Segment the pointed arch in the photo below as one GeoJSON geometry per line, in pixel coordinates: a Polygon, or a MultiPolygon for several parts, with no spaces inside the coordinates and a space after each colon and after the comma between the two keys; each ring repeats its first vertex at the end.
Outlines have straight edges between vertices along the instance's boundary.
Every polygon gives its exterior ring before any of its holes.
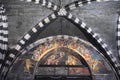
{"type": "MultiPolygon", "coordinates": [[[[44,30],[49,23],[51,23],[51,21],[55,20],[58,16],[61,16],[61,14],[59,15],[58,12],[54,12],[54,13],[50,15],[46,18],[44,19],[40,22],[27,33],[19,42],[18,40],[18,43],[15,49],[10,53],[8,58],[5,60],[3,65],[1,69],[1,79],[4,80],[9,70],[12,66],[13,63],[17,58],[18,57],[22,54],[20,52],[24,47],[25,49],[26,44],[30,39],[30,38],[36,34],[36,32],[39,32],[44,30]]],[[[61,11],[60,14],[61,12],[63,17],[64,17],[73,23],[77,25],[77,26],[81,31],[81,29],[90,36],[89,38],[92,38],[93,41],[94,39],[99,46],[103,52],[107,53],[105,54],[103,53],[104,56],[109,60],[112,65],[113,63],[113,66],[117,73],[120,75],[120,65],[117,60],[116,57],[114,57],[112,53],[108,48],[108,47],[102,39],[98,37],[98,35],[92,31],[92,29],[87,27],[85,23],[81,20],[72,15],[72,14],[65,11],[61,11]]],[[[38,2],[41,0],[33,0],[38,2]]],[[[47,0],[43,0],[41,1],[45,1],[47,0]]],[[[30,0],[29,1],[33,1],[30,0]]]]}
{"type": "Polygon", "coordinates": [[[71,3],[66,5],[65,8],[68,12],[69,11],[76,9],[78,7],[80,7],[88,4],[92,4],[94,2],[99,2],[112,1],[120,1],[118,0],[77,0],[71,3]]]}
{"type": "MultiPolygon", "coordinates": [[[[86,24],[74,16],[70,13],[67,13],[65,17],[67,19],[71,21],[72,23],[77,24],[77,28],[78,26],[81,31],[81,27],[84,31],[86,31],[87,34],[91,35],[91,36],[95,41],[96,39],[96,43],[100,45],[99,47],[101,47],[104,51],[106,54],[103,53],[103,54],[106,58],[110,58],[108,59],[113,66],[116,71],[116,73],[117,71],[119,75],[119,63],[117,61],[116,57],[114,57],[112,53],[108,48],[106,44],[105,44],[101,38],[99,38],[97,34],[92,31],[92,29],[87,27],[86,24]]],[[[33,33],[39,30],[38,28],[37,28],[37,30],[35,26],[30,32],[27,33],[29,34],[27,34],[19,41],[17,46],[16,47],[16,54],[15,52],[10,54],[9,56],[10,58],[9,59],[5,61],[5,65],[6,65],[8,66],[3,66],[3,72],[2,70],[3,74],[3,77],[5,77],[7,72],[8,72],[9,68],[13,67],[12,66],[11,64],[13,63],[16,58],[20,55],[19,52],[21,50],[25,47],[25,43],[28,41],[29,41],[30,38],[36,34],[33,33]]],[[[48,16],[47,20],[46,17],[43,21],[48,24],[48,20],[50,23],[51,18],[50,20],[48,16]]],[[[40,24],[44,22],[40,22],[37,27],[38,27],[39,27],[44,26],[40,24]]],[[[51,16],[54,14],[50,15],[51,16]]]]}

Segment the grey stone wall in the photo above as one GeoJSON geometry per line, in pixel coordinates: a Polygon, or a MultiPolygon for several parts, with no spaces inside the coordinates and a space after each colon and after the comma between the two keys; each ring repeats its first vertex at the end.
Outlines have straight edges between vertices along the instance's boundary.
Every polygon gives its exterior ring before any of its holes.
{"type": "MultiPolygon", "coordinates": [[[[94,2],[93,4],[90,4],[72,11],[71,13],[77,16],[85,22],[86,22],[88,26],[89,26],[97,33],[98,33],[101,38],[107,43],[109,47],[116,56],[118,56],[116,46],[117,46],[116,39],[116,35],[117,19],[118,15],[117,14],[117,10],[120,9],[120,1],[118,2],[102,2],[98,3],[94,2]]],[[[19,0],[3,0],[3,4],[4,3],[7,10],[8,19],[9,23],[9,45],[10,47],[14,47],[18,40],[24,35],[41,20],[51,13],[53,12],[40,5],[36,5],[33,3],[22,2],[19,0]]],[[[49,25],[48,28],[39,35],[39,38],[41,38],[49,36],[61,34],[65,34],[69,35],[76,36],[80,37],[86,40],[86,39],[82,33],[71,23],[63,18],[60,17],[54,22],[49,25]]],[[[49,0],[56,4],[64,6],[65,5],[74,1],[76,0],[49,0]]]]}

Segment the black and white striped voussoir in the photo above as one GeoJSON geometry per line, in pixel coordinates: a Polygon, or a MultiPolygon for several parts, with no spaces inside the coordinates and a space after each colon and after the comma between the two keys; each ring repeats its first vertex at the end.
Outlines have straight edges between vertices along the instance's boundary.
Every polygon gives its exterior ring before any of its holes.
{"type": "Polygon", "coordinates": [[[8,72],[8,71],[10,67],[13,63],[13,61],[17,58],[15,57],[19,55],[16,53],[20,53],[14,49],[12,50],[11,51],[9,55],[9,57],[7,57],[4,61],[4,63],[3,63],[1,68],[0,71],[1,72],[0,75],[1,80],[4,80],[5,77],[7,72],[8,72]]]}
{"type": "Polygon", "coordinates": [[[2,74],[2,70],[1,72],[3,65],[4,61],[6,53],[7,53],[8,45],[8,25],[7,16],[5,14],[5,10],[3,6],[3,4],[0,8],[0,53],[1,55],[0,56],[2,55],[2,57],[0,57],[1,62],[0,60],[0,74],[2,74]]]}
{"type": "Polygon", "coordinates": [[[7,53],[8,43],[8,25],[7,16],[5,14],[5,9],[3,5],[4,4],[0,4],[0,69],[1,69],[3,61],[5,57],[6,51],[7,53]]]}
{"type": "Polygon", "coordinates": [[[79,0],[75,1],[65,6],[65,9],[68,11],[76,9],[78,7],[79,7],[83,6],[87,4],[91,4],[93,2],[97,2],[110,1],[120,1],[120,0],[79,0]]]}
{"type": "Polygon", "coordinates": [[[15,49],[18,51],[19,51],[23,48],[24,48],[25,45],[27,41],[29,41],[30,38],[35,35],[35,33],[39,32],[43,30],[45,29],[43,28],[47,28],[46,27],[51,21],[56,19],[58,15],[57,13],[54,13],[45,18],[41,21],[27,33],[21,40],[20,39],[15,49]]]}
{"type": "Polygon", "coordinates": [[[87,4],[91,4],[93,2],[100,2],[100,0],[79,0],[75,1],[65,6],[65,9],[68,11],[75,9],[78,7],[79,7],[83,6],[87,4]]]}
{"type": "Polygon", "coordinates": [[[119,56],[120,58],[120,13],[118,13],[118,17],[117,26],[117,48],[119,56]]]}
{"type": "Polygon", "coordinates": [[[34,2],[36,4],[42,4],[42,6],[44,6],[48,8],[54,10],[52,11],[56,11],[60,9],[60,6],[57,5],[53,3],[48,0],[23,0],[21,1],[34,2]]]}
{"type": "Polygon", "coordinates": [[[115,56],[114,58],[114,56],[111,51],[112,50],[109,50],[107,45],[97,34],[92,31],[92,29],[87,27],[86,23],[82,22],[83,21],[79,19],[74,16],[70,13],[67,13],[67,18],[72,20],[73,21],[77,24],[79,24],[81,28],[85,29],[87,32],[88,33],[91,35],[92,35],[92,36],[96,41],[97,39],[97,41],[106,52],[107,54],[107,56],[109,56],[112,62],[113,63],[114,63],[115,70],[116,69],[118,70],[116,70],[120,75],[119,70],[120,65],[116,58],[115,56]]]}
{"type": "MultiPolygon", "coordinates": [[[[46,7],[55,11],[58,11],[60,8],[61,7],[53,3],[48,0],[40,0],[40,4],[41,2],[42,6],[46,6],[46,7]]],[[[37,3],[37,2],[36,1],[36,3],[37,3]]]]}
{"type": "Polygon", "coordinates": [[[2,8],[0,10],[0,16],[3,15],[5,15],[5,10],[6,9],[2,8]]]}

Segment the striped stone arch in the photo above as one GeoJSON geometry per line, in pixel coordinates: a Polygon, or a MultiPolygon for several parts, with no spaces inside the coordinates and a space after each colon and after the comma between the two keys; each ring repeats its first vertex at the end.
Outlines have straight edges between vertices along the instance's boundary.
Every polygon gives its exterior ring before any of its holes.
{"type": "Polygon", "coordinates": [[[49,15],[49,16],[45,18],[41,21],[34,27],[25,35],[23,36],[21,40],[19,40],[14,50],[11,52],[10,53],[7,59],[3,61],[5,62],[4,63],[1,68],[1,75],[0,76],[2,80],[4,80],[7,72],[8,72],[8,71],[12,66],[12,64],[20,54],[19,54],[21,50],[25,47],[26,43],[28,42],[30,38],[34,36],[37,32],[41,32],[42,31],[46,28],[48,24],[52,22],[57,18],[58,14],[55,12],[49,15]]]}
{"type": "Polygon", "coordinates": [[[108,49],[108,47],[106,43],[97,35],[98,34],[93,31],[92,30],[91,28],[87,27],[86,23],[76,17],[70,13],[67,13],[66,16],[67,19],[78,25],[78,27],[84,30],[90,35],[91,35],[94,40],[96,40],[96,41],[100,46],[101,44],[101,49],[102,47],[104,51],[105,49],[106,54],[103,53],[103,55],[107,58],[109,58],[109,62],[110,60],[112,65],[113,63],[114,68],[115,68],[117,73],[120,75],[120,64],[117,60],[117,59],[112,53],[110,49],[108,49]]]}
{"type": "Polygon", "coordinates": [[[23,1],[30,2],[34,2],[36,4],[41,4],[42,6],[46,6],[45,7],[54,11],[58,11],[60,8],[60,6],[53,3],[48,0],[20,0],[23,1]]]}
{"type": "Polygon", "coordinates": [[[118,16],[117,25],[117,48],[119,56],[120,58],[120,12],[118,12],[118,16]]]}
{"type": "Polygon", "coordinates": [[[3,60],[4,60],[6,52],[7,52],[8,46],[8,22],[7,17],[5,13],[6,11],[3,4],[1,2],[0,4],[0,68],[1,68],[3,60]]]}
{"type": "MultiPolygon", "coordinates": [[[[46,18],[38,24],[37,25],[39,26],[32,28],[33,29],[29,31],[18,43],[15,49],[16,53],[15,52],[11,53],[10,52],[9,59],[5,61],[5,65],[7,66],[3,66],[3,72],[2,70],[3,74],[3,77],[7,75],[5,74],[8,73],[9,69],[12,68],[12,65],[14,61],[15,61],[17,57],[19,57],[21,53],[20,52],[24,47],[26,42],[29,41],[30,38],[35,35],[36,32],[40,30],[36,27],[42,28],[47,24],[49,23],[53,20],[52,19],[56,19],[59,15],[57,15],[57,13],[55,14],[51,14],[50,16],[46,18]],[[51,20],[50,17],[52,18],[51,20]],[[54,15],[54,17],[52,16],[54,15]],[[43,23],[47,23],[45,24],[43,23]]],[[[107,44],[105,44],[101,38],[99,38],[97,34],[92,31],[92,29],[87,27],[86,24],[79,19],[74,16],[70,13],[69,13],[62,11],[63,12],[67,14],[63,16],[70,20],[74,23],[78,25],[78,27],[82,28],[89,34],[97,41],[97,44],[98,42],[105,51],[106,51],[107,55],[102,54],[107,58],[109,58],[112,60],[109,60],[111,64],[115,65],[114,66],[114,68],[119,75],[119,63],[117,61],[116,57],[114,57],[111,51],[107,48],[107,44]]]]}
{"type": "Polygon", "coordinates": [[[112,1],[120,1],[120,0],[78,0],[76,1],[75,1],[71,3],[66,5],[65,8],[68,12],[69,11],[76,9],[78,7],[84,6],[84,5],[93,3],[94,2],[99,2],[112,1]]]}
{"type": "MultiPolygon", "coordinates": [[[[8,72],[12,67],[13,62],[21,55],[20,51],[24,48],[25,48],[26,43],[30,40],[30,38],[34,36],[36,33],[41,31],[45,29],[47,25],[53,21],[59,16],[65,17],[67,19],[73,23],[77,25],[77,26],[80,30],[83,29],[87,34],[91,35],[92,38],[97,41],[98,44],[102,46],[101,47],[106,53],[107,54],[103,54],[107,59],[108,57],[108,62],[109,60],[112,65],[113,65],[114,69],[118,74],[119,77],[120,75],[120,65],[117,60],[116,57],[114,57],[112,53],[108,48],[107,44],[104,43],[106,42],[102,42],[104,41],[100,38],[99,37],[96,33],[93,32],[91,28],[88,28],[84,22],[71,14],[72,13],[67,12],[66,9],[62,8],[57,12],[56,10],[53,14],[50,15],[46,18],[41,21],[26,34],[22,39],[18,41],[18,43],[15,48],[12,52],[10,52],[9,56],[4,62],[4,64],[1,69],[1,80],[4,80],[8,72]]],[[[40,0],[34,0],[32,1],[37,1],[39,2],[40,0]]],[[[47,1],[45,0],[41,0],[42,1],[47,1]]],[[[28,0],[30,1],[32,0],[30,0],[28,0]]]]}

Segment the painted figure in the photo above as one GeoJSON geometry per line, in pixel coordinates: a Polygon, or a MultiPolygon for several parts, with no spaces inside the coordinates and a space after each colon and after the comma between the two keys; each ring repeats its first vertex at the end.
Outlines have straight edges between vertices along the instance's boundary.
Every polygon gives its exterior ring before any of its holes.
{"type": "Polygon", "coordinates": [[[68,56],[68,60],[66,61],[66,65],[76,65],[77,62],[74,57],[70,56],[68,56]]]}
{"type": "Polygon", "coordinates": [[[47,61],[47,65],[51,65],[55,64],[55,55],[54,55],[50,56],[50,57],[47,61]]]}
{"type": "Polygon", "coordinates": [[[26,59],[25,62],[24,72],[26,72],[30,73],[30,68],[34,66],[33,65],[30,60],[31,59],[26,59]]]}

